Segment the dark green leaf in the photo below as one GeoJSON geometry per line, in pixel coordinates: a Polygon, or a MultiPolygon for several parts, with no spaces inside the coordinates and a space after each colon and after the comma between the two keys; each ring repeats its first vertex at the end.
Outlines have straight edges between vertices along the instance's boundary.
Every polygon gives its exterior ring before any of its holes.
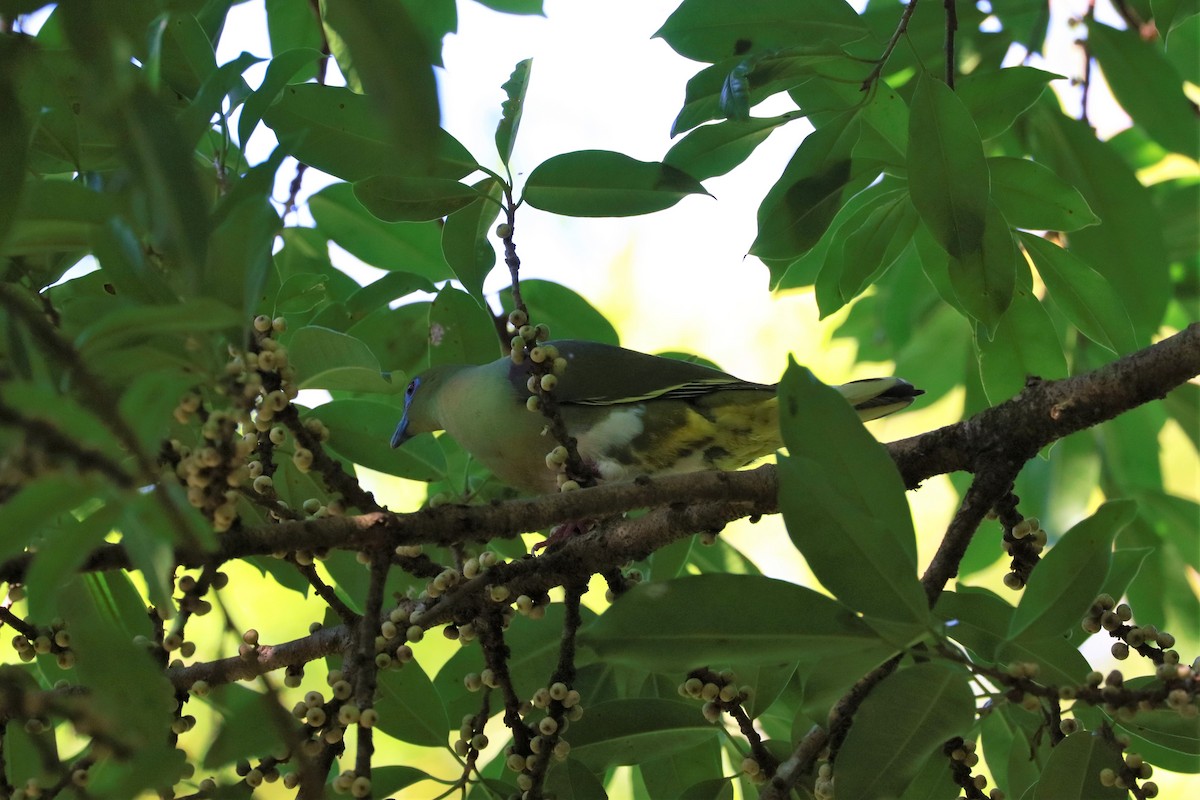
{"type": "Polygon", "coordinates": [[[853,115],[847,115],[816,130],[805,138],[775,184],[764,198],[758,210],[758,234],[750,252],[760,258],[771,259],[795,258],[807,252],[820,240],[840,208],[853,177],[850,159],[850,153],[859,135],[859,127],[853,115]]]}
{"type": "Polygon", "coordinates": [[[1099,220],[1076,189],[1042,164],[1027,159],[998,156],[987,160],[991,181],[992,198],[1011,226],[1029,229],[1070,231],[1096,224],[1099,220]]]}
{"type": "Polygon", "coordinates": [[[1011,303],[1015,287],[1018,254],[1007,222],[995,204],[988,204],[984,233],[980,250],[973,251],[960,259],[951,255],[948,264],[948,276],[959,306],[986,328],[993,329],[1011,303]]]}
{"type": "Polygon", "coordinates": [[[281,220],[269,200],[262,196],[251,196],[232,209],[212,234],[201,288],[205,296],[221,300],[230,307],[240,309],[246,319],[252,317],[256,309],[267,299],[262,293],[272,266],[271,256],[275,238],[281,227],[281,220]]]}
{"type": "MultiPolygon", "coordinates": [[[[509,79],[500,87],[506,92],[506,99],[502,104],[502,116],[495,133],[496,148],[502,162],[507,165],[511,157],[524,108],[524,103],[530,77],[532,59],[524,59],[517,64],[509,79]]],[[[537,4],[538,8],[535,13],[541,13],[539,0],[537,4]]]]}
{"type": "Polygon", "coordinates": [[[104,225],[95,226],[92,230],[93,252],[103,269],[107,280],[114,284],[119,292],[139,302],[152,304],[176,302],[179,298],[165,282],[160,271],[148,265],[143,248],[135,233],[123,219],[114,216],[104,225]]]}
{"type": "Polygon", "coordinates": [[[405,742],[430,747],[440,747],[445,745],[450,727],[445,708],[430,679],[415,660],[403,665],[400,669],[381,672],[379,676],[380,697],[374,706],[379,712],[378,728],[388,735],[405,742]]]}
{"type": "Polygon", "coordinates": [[[442,249],[447,262],[454,271],[457,278],[477,301],[483,304],[483,281],[496,263],[495,251],[489,239],[493,225],[501,209],[500,202],[502,187],[494,178],[488,178],[473,187],[480,195],[468,206],[453,214],[446,220],[442,233],[442,249]]]}
{"type": "MultiPolygon", "coordinates": [[[[842,252],[842,268],[838,289],[844,302],[851,301],[873,284],[900,256],[909,243],[919,221],[906,192],[895,191],[882,204],[873,210],[861,227],[849,233],[842,252]]],[[[823,315],[829,313],[822,309],[823,315]]]]}
{"type": "Polygon", "coordinates": [[[4,245],[4,253],[15,255],[25,255],[89,247],[95,226],[104,223],[112,212],[111,198],[86,188],[81,182],[62,180],[30,180],[23,191],[17,193],[21,198],[15,222],[4,245]]]}
{"type": "Polygon", "coordinates": [[[1095,732],[1079,732],[1068,737],[1054,747],[1038,781],[1032,789],[1032,800],[1117,800],[1128,797],[1127,789],[1103,786],[1098,777],[1101,770],[1106,768],[1119,771],[1124,767],[1117,751],[1095,732]]]}
{"type": "Polygon", "coordinates": [[[839,752],[835,775],[838,794],[859,798],[896,796],[901,794],[918,773],[926,760],[951,737],[968,735],[975,718],[975,703],[966,672],[943,664],[923,663],[900,670],[884,680],[873,690],[855,714],[855,721],[839,752]]]}
{"type": "Polygon", "coordinates": [[[739,661],[763,663],[830,657],[833,653],[875,652],[881,661],[889,652],[876,635],[848,609],[825,596],[803,587],[758,576],[710,574],[639,585],[619,598],[595,623],[581,632],[580,642],[598,653],[603,660],[649,669],[680,671],[727,659],[735,652],[739,661]],[[740,598],[766,607],[791,609],[789,614],[755,614],[740,598]],[[652,628],[645,626],[646,619],[661,621],[652,628]]]}
{"type": "Polygon", "coordinates": [[[1090,207],[1102,220],[1101,224],[1076,231],[1071,236],[1071,251],[1110,282],[1125,305],[1140,341],[1147,341],[1158,328],[1170,294],[1168,268],[1162,232],[1162,223],[1150,193],[1107,143],[1099,141],[1085,123],[1066,118],[1055,108],[1040,108],[1029,117],[1038,146],[1037,157],[1058,175],[1079,189],[1090,207]]]}
{"type": "Polygon", "coordinates": [[[477,168],[475,161],[462,145],[445,131],[438,131],[432,168],[427,174],[420,171],[429,167],[417,154],[398,144],[387,127],[376,116],[367,98],[342,87],[313,84],[288,85],[263,115],[263,119],[275,132],[283,148],[303,163],[348,181],[354,181],[378,174],[417,175],[457,179],[477,168]]]}
{"type": "Polygon", "coordinates": [[[670,149],[663,162],[683,171],[700,181],[727,173],[747,159],[754,151],[777,127],[799,117],[793,113],[776,117],[725,122],[701,127],[692,131],[670,149]]]}
{"type": "Polygon", "coordinates": [[[489,310],[481,308],[477,302],[464,293],[447,285],[438,294],[429,312],[429,351],[431,364],[477,364],[491,362],[500,355],[500,342],[489,310]]]}
{"type": "Polygon", "coordinates": [[[928,604],[917,577],[915,536],[901,478],[885,449],[868,433],[842,394],[820,383],[808,370],[791,363],[779,386],[780,424],[788,456],[780,461],[780,507],[791,537],[822,584],[851,608],[882,619],[923,624],[928,616],[928,604]]]}
{"type": "Polygon", "coordinates": [[[279,720],[288,718],[272,697],[236,684],[215,687],[206,700],[220,713],[220,725],[204,756],[203,764],[206,769],[214,769],[242,759],[261,758],[271,755],[283,742],[278,726],[279,720]]]}
{"type": "Polygon", "coordinates": [[[1200,157],[1200,127],[1194,106],[1183,92],[1183,81],[1173,65],[1163,56],[1157,44],[1145,40],[1134,31],[1120,31],[1095,21],[1088,24],[1088,50],[1101,66],[1106,80],[1116,98],[1129,113],[1135,123],[1144,128],[1156,141],[1173,151],[1182,153],[1194,159],[1200,157]]]}
{"type": "Polygon", "coordinates": [[[1137,348],[1137,340],[1122,299],[1107,280],[1071,252],[1033,234],[1019,233],[1020,242],[1030,256],[1050,295],[1071,322],[1087,337],[1118,354],[1124,354],[1137,348]]]}
{"type": "Polygon", "coordinates": [[[308,325],[294,332],[288,342],[290,363],[296,369],[299,388],[384,393],[402,391],[404,383],[393,383],[384,379],[377,359],[365,344],[352,336],[325,328],[308,325]]]}
{"type": "Polygon", "coordinates": [[[603,773],[600,769],[593,770],[574,757],[570,757],[563,764],[555,764],[550,768],[544,786],[548,794],[563,800],[608,800],[608,796],[604,789],[604,784],[601,779],[603,773]]]}
{"type": "MultiPolygon", "coordinates": [[[[1156,767],[1176,772],[1196,774],[1200,771],[1200,718],[1195,717],[1187,718],[1174,709],[1161,708],[1148,711],[1139,711],[1133,720],[1119,723],[1119,729],[1132,737],[1131,747],[1156,767]]],[[[1130,690],[1150,689],[1154,679],[1147,677],[1128,681],[1130,690]]]]}
{"type": "Polygon", "coordinates": [[[1077,624],[1094,600],[1106,577],[1112,555],[1112,544],[1116,535],[1133,517],[1137,506],[1130,500],[1114,500],[1106,503],[1092,516],[1071,528],[1051,549],[1035,570],[1013,616],[1008,638],[1030,640],[1058,636],[1077,624]]]}
{"type": "Polygon", "coordinates": [[[402,410],[397,407],[369,400],[347,399],[327,403],[313,410],[310,415],[321,420],[331,432],[328,445],[334,452],[352,462],[374,470],[415,480],[432,481],[443,477],[444,463],[440,463],[440,450],[432,439],[427,438],[426,447],[416,441],[407,443],[403,448],[391,449],[389,442],[392,433],[402,416],[402,410]]]}
{"type": "Polygon", "coordinates": [[[309,311],[327,299],[327,276],[317,273],[294,273],[285,279],[276,295],[274,307],[276,314],[294,314],[309,311]]]}
{"type": "MultiPolygon", "coordinates": [[[[522,297],[538,322],[548,325],[554,339],[579,339],[619,345],[619,334],[610,322],[584,298],[571,289],[554,282],[535,279],[522,279],[520,283],[522,297]]],[[[512,310],[511,294],[504,292],[501,297],[504,310],[508,312],[512,310]]]]}
{"type": "Polygon", "coordinates": [[[6,111],[0,121],[0,151],[6,155],[0,161],[0,186],[8,187],[0,195],[0,252],[6,250],[4,243],[21,203],[22,191],[25,184],[25,173],[28,156],[29,136],[28,125],[19,103],[14,79],[17,67],[16,48],[0,47],[0,105],[6,111]]]}
{"type": "Polygon", "coordinates": [[[597,150],[588,150],[567,153],[548,159],[533,170],[526,183],[524,198],[534,208],[568,216],[593,217],[629,216],[655,212],[671,207],[688,194],[706,194],[704,188],[690,176],[675,167],[657,162],[642,162],[617,152],[597,150]]]}
{"type": "Polygon", "coordinates": [[[480,4],[501,12],[520,15],[544,15],[543,8],[543,0],[477,0],[480,4]]]}
{"type": "Polygon", "coordinates": [[[439,178],[418,178],[381,175],[357,181],[353,186],[354,195],[362,205],[376,217],[386,222],[417,222],[437,220],[466,207],[479,198],[479,192],[457,181],[439,178]]]}
{"type": "Polygon", "coordinates": [[[162,306],[131,306],[104,316],[83,330],[75,339],[75,346],[86,355],[120,347],[131,340],[166,333],[188,334],[237,328],[242,324],[242,316],[224,304],[204,298],[198,298],[185,303],[162,306]]]}
{"type": "Polygon", "coordinates": [[[956,92],[968,110],[982,138],[989,139],[1000,135],[1010,127],[1018,116],[1030,108],[1044,92],[1049,81],[1063,77],[1027,66],[1014,66],[996,71],[979,70],[963,78],[956,86],[956,92]]]}
{"type": "Polygon", "coordinates": [[[990,339],[984,335],[977,335],[975,339],[982,382],[990,403],[997,404],[1014,396],[1024,387],[1028,377],[1036,377],[1048,380],[1063,378],[1067,376],[1067,363],[1055,329],[1041,303],[1028,290],[1020,289],[1015,292],[1012,302],[996,326],[990,339]]]}
{"type": "Polygon", "coordinates": [[[329,186],[310,199],[309,206],[319,230],[340,246],[368,264],[384,269],[411,272],[431,280],[441,280],[452,276],[452,272],[446,263],[440,246],[441,226],[438,222],[416,223],[386,223],[371,215],[354,196],[351,184],[340,183],[329,186]]]}
{"type": "Polygon", "coordinates": [[[421,781],[431,778],[428,774],[421,770],[410,766],[384,766],[372,768],[371,781],[372,791],[382,796],[390,795],[421,781]]]}
{"type": "MultiPolygon", "coordinates": [[[[281,93],[291,80],[297,76],[303,69],[322,57],[321,53],[318,49],[301,48],[282,51],[276,51],[277,55],[271,61],[262,82],[257,90],[248,97],[243,105],[238,124],[238,140],[244,147],[269,107],[279,98],[281,93]]],[[[294,3],[273,3],[269,0],[268,5],[282,5],[297,7],[294,3]]],[[[311,10],[302,9],[306,18],[312,19],[311,10]]]]}
{"type": "Polygon", "coordinates": [[[208,213],[200,187],[192,151],[183,138],[183,132],[164,106],[147,90],[137,90],[121,105],[121,123],[124,129],[124,158],[147,196],[146,207],[149,213],[154,244],[182,267],[192,273],[205,263],[209,234],[208,213]]]}
{"type": "Polygon", "coordinates": [[[372,312],[416,291],[436,292],[434,285],[426,277],[406,272],[393,272],[382,277],[358,290],[346,300],[346,308],[353,318],[360,318],[372,312]]]}
{"type": "Polygon", "coordinates": [[[944,83],[922,75],[912,99],[909,132],[908,171],[912,202],[939,244],[953,257],[963,260],[974,258],[983,250],[988,207],[989,175],[978,130],[961,100],[944,83]]]}
{"type": "Polygon", "coordinates": [[[636,764],[646,759],[659,757],[690,748],[715,736],[713,729],[698,712],[694,704],[669,699],[638,698],[603,702],[590,707],[582,719],[571,726],[571,757],[597,771],[619,765],[636,764]]]}
{"type": "Polygon", "coordinates": [[[768,51],[798,44],[818,44],[828,41],[842,44],[858,40],[867,35],[867,28],[850,6],[841,0],[810,0],[801,4],[784,0],[769,0],[732,7],[723,0],[685,0],[671,15],[654,36],[663,38],[679,55],[698,61],[713,63],[724,58],[768,51]]]}
{"type": "Polygon", "coordinates": [[[394,142],[402,142],[415,168],[415,174],[425,175],[430,172],[439,153],[439,107],[437,89],[432,69],[432,54],[405,4],[399,0],[361,0],[355,3],[332,3],[323,8],[325,21],[343,40],[353,59],[353,69],[361,80],[369,101],[391,135],[394,142]]]}

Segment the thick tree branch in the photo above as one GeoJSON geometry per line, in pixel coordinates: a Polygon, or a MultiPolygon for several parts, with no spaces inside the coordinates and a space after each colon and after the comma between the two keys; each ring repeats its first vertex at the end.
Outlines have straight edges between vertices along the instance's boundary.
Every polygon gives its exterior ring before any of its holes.
{"type": "MultiPolygon", "coordinates": [[[[605,485],[593,489],[476,506],[445,506],[409,514],[380,513],[281,523],[226,532],[214,554],[183,547],[176,554],[181,565],[192,567],[281,551],[338,548],[357,550],[386,541],[389,546],[425,543],[441,545],[512,537],[566,520],[604,518],[634,509],[660,506],[660,513],[617,525],[604,533],[608,546],[574,543],[569,551],[578,569],[587,568],[590,557],[638,558],[678,536],[682,526],[695,525],[692,531],[716,528],[733,519],[777,512],[778,482],[773,464],[750,471],[696,473],[605,485]],[[628,538],[634,532],[647,538],[639,543],[628,538]]],[[[886,445],[909,489],[931,477],[956,471],[976,472],[996,459],[1022,465],[1046,445],[1156,399],[1200,373],[1200,322],[1173,336],[1086,374],[1055,381],[1031,380],[1020,394],[965,421],[886,445]]],[[[90,553],[82,570],[131,569],[131,561],[119,545],[106,545],[90,553]]],[[[33,557],[27,554],[0,564],[0,581],[21,582],[33,557]]],[[[552,564],[543,556],[539,571],[552,564]]]]}

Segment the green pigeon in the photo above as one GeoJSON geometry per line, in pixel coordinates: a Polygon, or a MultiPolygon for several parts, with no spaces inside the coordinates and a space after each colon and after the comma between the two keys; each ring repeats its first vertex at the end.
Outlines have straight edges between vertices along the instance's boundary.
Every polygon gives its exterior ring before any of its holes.
{"type": "MultiPolygon", "coordinates": [[[[714,469],[738,469],[781,448],[776,386],[745,381],[706,366],[589,341],[563,340],[549,342],[567,362],[552,392],[569,435],[576,439],[578,452],[603,481],[714,469]]],[[[484,365],[436,365],[413,378],[406,390],[403,416],[390,442],[394,448],[420,433],[444,430],[503,483],[531,493],[552,493],[558,487],[557,472],[547,465],[547,454],[557,446],[543,413],[527,410],[529,367],[505,357],[484,365]]],[[[865,421],[908,407],[923,392],[897,377],[859,380],[836,387],[865,421]]]]}

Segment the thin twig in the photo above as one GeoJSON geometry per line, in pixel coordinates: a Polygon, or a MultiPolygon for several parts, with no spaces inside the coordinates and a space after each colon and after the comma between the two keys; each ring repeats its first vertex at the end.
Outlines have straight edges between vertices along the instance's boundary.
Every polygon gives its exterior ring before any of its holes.
{"type": "Polygon", "coordinates": [[[955,0],[944,0],[944,7],[946,15],[945,36],[945,82],[952,90],[955,85],[956,66],[955,53],[955,36],[958,28],[958,24],[955,0]]]}
{"type": "Polygon", "coordinates": [[[862,91],[869,91],[873,85],[881,76],[882,72],[901,38],[906,31],[912,15],[917,5],[918,0],[909,0],[903,12],[896,28],[888,42],[883,53],[877,61],[875,66],[861,84],[862,91]]]}

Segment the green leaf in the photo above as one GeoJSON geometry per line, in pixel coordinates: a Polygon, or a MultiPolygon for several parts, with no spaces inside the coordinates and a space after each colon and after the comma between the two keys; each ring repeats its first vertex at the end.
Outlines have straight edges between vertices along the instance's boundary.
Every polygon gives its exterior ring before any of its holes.
{"type": "Polygon", "coordinates": [[[240,314],[222,303],[205,298],[197,298],[183,303],[160,306],[130,306],[105,315],[88,326],[77,335],[74,343],[84,356],[118,348],[133,340],[171,333],[182,335],[239,328],[244,320],[240,314]]]}
{"type": "Polygon", "coordinates": [[[417,291],[433,293],[436,289],[432,282],[423,276],[405,272],[392,272],[358,290],[346,299],[346,309],[354,319],[361,318],[380,308],[388,305],[393,301],[417,291]]]}
{"type": "Polygon", "coordinates": [[[1038,144],[1037,158],[1061,177],[1079,189],[1090,207],[1102,220],[1101,224],[1076,231],[1071,236],[1071,250],[1110,282],[1126,307],[1140,343],[1157,332],[1171,291],[1160,213],[1155,207],[1152,195],[1108,143],[1099,141],[1087,124],[1064,117],[1055,105],[1053,109],[1040,108],[1030,115],[1030,126],[1038,144]]]}
{"type": "Polygon", "coordinates": [[[765,0],[733,7],[723,0],[684,0],[655,34],[685,58],[710,63],[726,58],[774,50],[797,44],[818,44],[828,41],[842,44],[858,40],[868,35],[865,24],[849,5],[841,0],[810,0],[800,3],[783,0],[765,0]]]}
{"type": "Polygon", "coordinates": [[[928,602],[916,575],[916,542],[903,484],[887,451],[869,434],[846,399],[792,361],[779,386],[780,425],[789,456],[780,459],[780,507],[791,538],[823,585],[850,608],[885,620],[923,624],[928,618],[928,602]]]}
{"type": "Polygon", "coordinates": [[[859,127],[854,115],[848,114],[816,130],[804,139],[778,180],[763,199],[758,211],[758,234],[749,252],[763,259],[795,258],[812,249],[821,239],[841,207],[853,177],[850,158],[850,153],[859,136],[859,127]]]}
{"type": "Polygon", "coordinates": [[[1114,95],[1133,120],[1164,147],[1195,159],[1200,157],[1200,126],[1193,106],[1183,91],[1183,80],[1155,43],[1143,40],[1139,34],[1130,30],[1121,31],[1093,21],[1088,24],[1088,50],[1099,64],[1114,95]]]}
{"type": "Polygon", "coordinates": [[[861,75],[861,65],[845,57],[843,49],[827,41],[814,45],[794,46],[752,57],[736,56],[724,59],[702,70],[690,79],[686,85],[684,105],[672,125],[671,135],[675,136],[706,121],[733,116],[735,110],[741,112],[741,120],[747,118],[750,109],[769,96],[793,89],[818,74],[831,73],[836,79],[855,80],[861,75]]]}
{"type": "Polygon", "coordinates": [[[580,643],[594,650],[603,660],[653,670],[680,671],[728,659],[733,652],[742,663],[767,663],[825,658],[855,652],[876,653],[880,661],[890,652],[869,627],[844,606],[807,588],[759,576],[707,574],[639,585],[619,598],[596,622],[580,632],[580,643]],[[788,614],[758,614],[749,607],[750,602],[759,607],[790,609],[788,614]],[[652,628],[645,625],[647,619],[657,620],[652,628]]]}
{"type": "Polygon", "coordinates": [[[1004,215],[1009,224],[1014,227],[1043,230],[1071,231],[1099,223],[1099,219],[1091,210],[1078,190],[1043,165],[1028,159],[999,156],[987,159],[991,180],[992,199],[1004,215]]]}
{"type": "Polygon", "coordinates": [[[969,735],[975,716],[975,700],[965,671],[940,663],[922,663],[900,670],[881,682],[863,702],[839,752],[834,774],[839,795],[860,798],[894,797],[900,795],[919,772],[927,759],[952,737],[969,735]]]}
{"type": "Polygon", "coordinates": [[[274,309],[276,314],[294,314],[309,311],[326,300],[328,295],[327,285],[328,277],[319,273],[294,273],[284,280],[275,298],[274,309]]]}
{"type": "Polygon", "coordinates": [[[961,79],[956,86],[956,92],[968,110],[983,140],[998,136],[1010,128],[1015,120],[1032,106],[1044,92],[1049,81],[1062,78],[1058,75],[1026,66],[1015,66],[993,71],[981,69],[961,79]]]}
{"type": "Polygon", "coordinates": [[[353,58],[353,69],[361,80],[369,101],[396,142],[401,142],[413,160],[417,174],[426,174],[438,155],[440,115],[436,83],[433,75],[430,51],[404,3],[399,0],[361,0],[354,3],[330,3],[323,7],[325,21],[341,38],[353,58]]]}
{"type": "Polygon", "coordinates": [[[344,87],[305,83],[286,86],[263,116],[263,121],[275,131],[281,147],[302,162],[347,181],[355,181],[379,174],[410,175],[458,179],[478,168],[475,160],[459,142],[443,130],[438,130],[432,165],[396,140],[387,126],[376,116],[369,99],[344,87]]]}
{"type": "Polygon", "coordinates": [[[167,743],[174,702],[172,688],[145,648],[133,643],[134,634],[150,634],[145,605],[125,573],[111,572],[78,576],[55,588],[55,601],[72,634],[71,647],[78,659],[74,674],[81,685],[88,686],[98,724],[106,720],[106,729],[131,755],[128,772],[123,770],[117,787],[110,787],[108,793],[91,781],[88,790],[115,796],[137,797],[140,789],[174,784],[179,778],[183,754],[171,755],[172,747],[167,743]]]}
{"type": "Polygon", "coordinates": [[[121,217],[114,216],[108,219],[107,224],[95,226],[92,230],[93,252],[103,269],[107,279],[117,287],[118,293],[142,303],[154,304],[176,302],[180,299],[164,280],[160,271],[153,268],[148,264],[142,245],[136,234],[121,217]]]}
{"type": "Polygon", "coordinates": [[[582,719],[571,725],[571,757],[595,771],[619,765],[636,764],[646,759],[661,757],[693,747],[715,736],[712,726],[698,713],[694,704],[674,700],[651,698],[632,698],[606,701],[590,706],[582,719]]]}
{"type": "Polygon", "coordinates": [[[464,287],[482,306],[484,281],[496,262],[495,251],[489,239],[493,225],[501,209],[499,202],[502,194],[502,187],[494,178],[487,178],[472,187],[481,195],[468,206],[449,216],[442,230],[442,247],[445,258],[464,287]]]}
{"type": "Polygon", "coordinates": [[[597,775],[598,769],[594,771],[574,757],[569,757],[565,763],[553,765],[547,775],[544,785],[547,794],[566,800],[608,800],[601,777],[597,775]]]}
{"type": "Polygon", "coordinates": [[[733,777],[707,780],[690,785],[678,796],[678,800],[734,800],[733,777]]]}
{"type": "Polygon", "coordinates": [[[1117,750],[1094,732],[1080,732],[1069,736],[1053,748],[1039,779],[1032,789],[1032,800],[1118,800],[1128,797],[1128,789],[1102,786],[1098,777],[1102,769],[1108,768],[1119,772],[1124,767],[1117,750]]]}
{"type": "Polygon", "coordinates": [[[653,213],[673,206],[688,194],[706,194],[703,186],[690,176],[675,167],[657,162],[642,162],[620,153],[600,150],[586,150],[562,154],[546,160],[533,170],[525,184],[524,200],[535,208],[567,216],[590,217],[617,217],[653,213]]]}
{"type": "Polygon", "coordinates": [[[289,362],[296,370],[300,388],[385,393],[400,392],[403,384],[393,383],[383,378],[378,360],[366,344],[352,336],[319,326],[306,326],[295,331],[288,340],[289,362]]]}
{"type": "Polygon", "coordinates": [[[1071,322],[1087,337],[1118,354],[1124,354],[1137,349],[1137,339],[1122,299],[1107,280],[1075,255],[1039,236],[1027,233],[1018,233],[1019,241],[1031,258],[1051,297],[1071,322]]]}
{"type": "MultiPolygon", "coordinates": [[[[1131,737],[1131,748],[1157,767],[1177,772],[1195,774],[1200,772],[1200,718],[1183,716],[1173,709],[1160,708],[1147,711],[1139,711],[1132,721],[1118,723],[1119,729],[1131,737]]],[[[1148,676],[1127,681],[1127,686],[1132,690],[1143,690],[1152,688],[1154,678],[1148,676]]]]}
{"type": "Polygon", "coordinates": [[[429,311],[429,352],[431,364],[480,364],[495,360],[500,354],[500,343],[489,310],[481,308],[477,302],[468,295],[448,285],[440,290],[429,311]]]}
{"type": "Polygon", "coordinates": [[[320,419],[330,431],[329,448],[347,460],[374,470],[414,480],[432,481],[443,478],[445,466],[435,442],[430,438],[424,448],[417,441],[409,442],[404,448],[391,449],[389,442],[391,434],[401,419],[402,410],[394,406],[368,400],[348,399],[332,401],[312,410],[310,416],[320,419]]]}
{"type": "MultiPolygon", "coordinates": [[[[324,44],[324,36],[319,18],[309,7],[301,7],[290,0],[266,0],[265,6],[267,29],[272,54],[277,58],[286,52],[299,49],[306,49],[319,53],[324,44]]],[[[315,77],[317,72],[315,63],[296,76],[296,82],[301,83],[315,77]]]]}
{"type": "Polygon", "coordinates": [[[989,173],[978,130],[961,100],[944,83],[922,75],[912,98],[909,131],[908,172],[912,202],[939,244],[953,257],[964,260],[976,257],[984,247],[985,227],[988,211],[989,173]]]}
{"type": "Polygon", "coordinates": [[[747,159],[762,142],[778,127],[800,116],[796,112],[775,117],[723,122],[698,128],[673,145],[664,158],[664,163],[681,170],[699,181],[726,174],[747,159]]]}
{"type": "MultiPolygon", "coordinates": [[[[243,105],[238,124],[238,139],[243,148],[268,109],[280,96],[286,86],[302,70],[322,57],[320,50],[311,48],[299,48],[283,51],[275,50],[276,55],[269,64],[262,82],[256,91],[249,96],[243,105]]],[[[305,15],[311,19],[311,12],[305,9],[305,15]]],[[[278,4],[268,2],[269,6],[278,4]]],[[[268,8],[268,15],[272,14],[268,8]]]]}
{"type": "Polygon", "coordinates": [[[411,272],[432,280],[448,279],[453,274],[442,253],[440,242],[441,226],[438,222],[416,223],[387,223],[370,214],[355,197],[350,184],[341,183],[332,185],[310,198],[309,206],[320,231],[357,258],[381,269],[411,272]]]}
{"type": "Polygon", "coordinates": [[[405,742],[430,747],[445,747],[450,728],[445,708],[431,680],[417,661],[410,661],[397,670],[382,671],[379,675],[380,698],[374,703],[379,715],[378,728],[388,735],[405,742]]]}
{"type": "Polygon", "coordinates": [[[390,795],[421,781],[432,777],[427,773],[412,766],[384,766],[372,768],[371,783],[372,791],[382,796],[390,795]]]}
{"type": "Polygon", "coordinates": [[[1112,555],[1112,544],[1116,535],[1134,516],[1137,507],[1131,500],[1112,500],[1101,506],[1095,514],[1074,526],[1056,542],[1036,568],[1012,618],[1008,638],[1030,640],[1058,636],[1077,624],[1094,600],[1107,575],[1112,555]]]}
{"type": "MultiPolygon", "coordinates": [[[[535,279],[521,279],[520,286],[522,296],[538,322],[548,325],[554,339],[577,339],[619,345],[619,334],[611,323],[583,297],[571,289],[555,282],[535,279]]],[[[505,291],[501,296],[502,305],[506,313],[513,309],[511,294],[505,291]]]]}
{"type": "Polygon", "coordinates": [[[998,323],[1012,301],[1015,285],[1018,254],[1007,222],[997,207],[989,202],[981,248],[959,259],[951,255],[947,267],[950,284],[961,308],[991,332],[998,323]]]}
{"type": "Polygon", "coordinates": [[[270,696],[234,683],[215,687],[205,699],[220,715],[220,725],[203,758],[203,766],[207,769],[214,769],[242,759],[261,758],[269,755],[279,747],[282,741],[277,723],[283,712],[270,696]]]}
{"type": "MultiPolygon", "coordinates": [[[[873,284],[901,255],[909,243],[919,220],[906,192],[896,191],[886,196],[886,200],[872,211],[861,227],[849,233],[842,250],[841,259],[842,267],[838,287],[843,303],[851,301],[873,284]]],[[[823,316],[830,312],[822,307],[823,316]]]]}
{"type": "Polygon", "coordinates": [[[158,249],[189,272],[195,272],[205,263],[209,236],[209,216],[196,170],[193,152],[184,139],[182,130],[164,105],[144,87],[135,91],[121,106],[122,141],[124,158],[146,198],[145,205],[150,218],[151,240],[158,249]]]}
{"type": "Polygon", "coordinates": [[[420,178],[385,175],[379,175],[354,182],[354,195],[364,207],[376,217],[386,222],[416,222],[437,220],[466,207],[479,198],[479,191],[454,180],[439,178],[420,178]]]}
{"type": "Polygon", "coordinates": [[[266,299],[262,293],[272,266],[272,250],[276,236],[281,228],[281,221],[277,212],[267,198],[260,195],[249,197],[230,210],[224,221],[217,226],[210,239],[201,291],[206,296],[222,301],[230,307],[240,309],[245,319],[252,317],[255,311],[266,299]]]}
{"type": "Polygon", "coordinates": [[[4,242],[21,205],[22,191],[24,187],[30,137],[27,122],[20,106],[14,78],[19,63],[13,48],[0,48],[0,83],[0,107],[6,110],[0,122],[0,151],[6,155],[0,162],[0,186],[8,187],[0,195],[0,252],[5,252],[4,242]]]}
{"type": "Polygon", "coordinates": [[[1016,395],[1025,385],[1026,379],[1032,376],[1048,380],[1067,377],[1067,362],[1052,322],[1039,301],[1028,291],[1021,289],[1015,292],[1012,303],[999,321],[990,340],[984,335],[976,335],[975,340],[982,382],[989,401],[993,405],[1016,395]]]}
{"type": "Polygon", "coordinates": [[[719,741],[715,736],[689,749],[658,758],[645,760],[639,763],[638,771],[646,789],[646,794],[651,797],[678,797],[680,787],[687,787],[703,781],[719,780],[722,775],[722,755],[719,741]]]}
{"type": "Polygon", "coordinates": [[[34,179],[27,181],[23,191],[15,193],[20,197],[15,219],[4,247],[4,253],[12,255],[27,255],[89,247],[96,226],[105,222],[113,211],[112,198],[87,188],[82,182],[51,179],[34,179]]]}
{"type": "MultiPolygon", "coordinates": [[[[500,87],[506,92],[506,99],[502,104],[502,116],[495,133],[496,148],[502,162],[507,166],[510,160],[523,113],[525,97],[528,87],[532,65],[532,59],[525,59],[517,63],[509,79],[500,87]]],[[[539,0],[537,13],[541,13],[539,0]]]]}
{"type": "Polygon", "coordinates": [[[501,12],[518,15],[544,15],[543,6],[543,0],[477,0],[481,5],[501,12]]]}

